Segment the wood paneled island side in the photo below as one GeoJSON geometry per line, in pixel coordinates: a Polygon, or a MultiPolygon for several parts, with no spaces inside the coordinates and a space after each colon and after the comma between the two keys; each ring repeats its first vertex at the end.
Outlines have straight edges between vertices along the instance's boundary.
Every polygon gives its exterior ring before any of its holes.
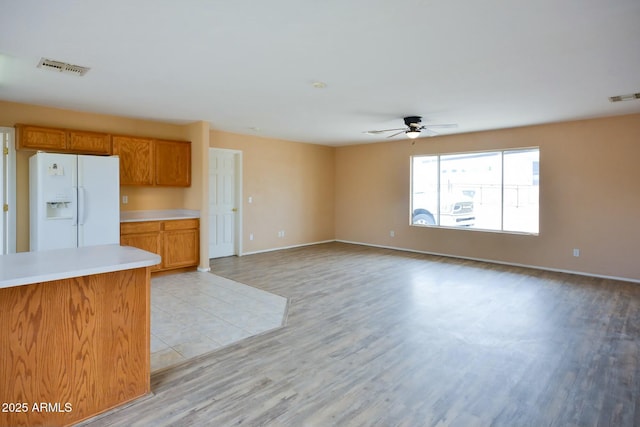
{"type": "Polygon", "coordinates": [[[146,394],[150,392],[150,267],[160,262],[160,256],[134,248],[115,245],[14,254],[0,256],[0,421],[0,426],[70,425],[146,394]]]}

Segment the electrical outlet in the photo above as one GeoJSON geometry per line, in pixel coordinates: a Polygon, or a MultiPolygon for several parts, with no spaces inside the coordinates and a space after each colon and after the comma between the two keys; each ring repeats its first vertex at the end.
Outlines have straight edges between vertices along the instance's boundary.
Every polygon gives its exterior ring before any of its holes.
{"type": "Polygon", "coordinates": [[[127,195],[123,195],[122,198],[122,204],[127,204],[128,202],[128,197],[127,195]]]}
{"type": "Polygon", "coordinates": [[[254,240],[254,236],[253,233],[250,233],[249,236],[249,240],[252,241],[254,240]]]}
{"type": "Polygon", "coordinates": [[[392,230],[390,232],[390,237],[395,237],[395,232],[396,231],[392,230]]]}
{"type": "Polygon", "coordinates": [[[573,251],[573,256],[575,257],[579,257],[580,255],[580,249],[578,248],[574,248],[573,251]]]}

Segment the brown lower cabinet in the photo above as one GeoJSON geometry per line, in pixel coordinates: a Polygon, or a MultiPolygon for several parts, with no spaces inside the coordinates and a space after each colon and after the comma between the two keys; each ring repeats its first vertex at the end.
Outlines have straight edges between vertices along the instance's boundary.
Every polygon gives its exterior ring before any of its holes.
{"type": "Polygon", "coordinates": [[[134,247],[161,255],[162,259],[161,264],[152,267],[151,272],[198,266],[199,260],[199,219],[195,218],[188,219],[133,222],[121,223],[121,245],[134,247]]]}

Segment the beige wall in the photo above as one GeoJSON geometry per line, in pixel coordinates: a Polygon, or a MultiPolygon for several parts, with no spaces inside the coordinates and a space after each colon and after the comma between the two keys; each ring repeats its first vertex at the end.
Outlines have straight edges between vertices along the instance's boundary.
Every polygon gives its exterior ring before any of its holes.
{"type": "Polygon", "coordinates": [[[239,135],[218,131],[211,131],[210,147],[240,150],[243,154],[243,252],[251,252],[311,243],[334,239],[335,234],[334,219],[334,157],[335,149],[331,147],[250,136],[239,135]],[[278,238],[278,230],[285,230],[285,237],[278,238]],[[249,240],[249,233],[254,234],[254,241],[249,240]],[[247,203],[248,197],[252,197],[253,204],[247,203]]]}
{"type": "MultiPolygon", "coordinates": [[[[637,222],[640,203],[640,115],[635,115],[420,139],[415,142],[403,139],[390,142],[334,148],[209,130],[206,122],[180,125],[79,112],[0,101],[0,127],[22,123],[193,141],[193,186],[188,189],[133,187],[121,187],[121,194],[129,195],[129,203],[120,207],[125,210],[187,208],[201,210],[203,225],[201,236],[201,267],[207,267],[207,242],[208,146],[243,151],[243,252],[253,252],[335,239],[414,250],[640,280],[640,227],[637,222]],[[540,146],[540,236],[533,236],[461,230],[409,227],[409,160],[411,155],[511,148],[540,146]],[[581,248],[581,257],[572,257],[572,248],[581,248]],[[277,236],[278,230],[286,230],[284,239],[277,236]],[[249,196],[253,198],[253,204],[246,203],[249,196]],[[396,237],[388,236],[393,229],[396,237]]],[[[17,155],[17,247],[19,251],[28,250],[28,153],[20,151],[17,155]]]]}
{"type": "MultiPolygon", "coordinates": [[[[189,139],[189,126],[170,124],[147,120],[141,120],[95,114],[45,107],[0,101],[0,126],[11,127],[18,123],[75,129],[171,139],[189,139]]],[[[122,186],[120,194],[128,196],[129,204],[120,206],[122,210],[163,209],[182,208],[195,205],[187,199],[189,191],[182,188],[155,188],[122,186]]],[[[29,247],[29,230],[28,159],[34,152],[21,151],[16,154],[16,174],[17,186],[16,217],[17,251],[27,251],[29,247]]]]}
{"type": "Polygon", "coordinates": [[[336,151],[336,239],[341,240],[482,259],[640,280],[640,150],[640,114],[620,117],[419,139],[413,144],[407,138],[386,143],[340,147],[336,151]],[[409,160],[411,155],[486,150],[530,146],[540,146],[540,235],[533,236],[463,230],[416,227],[409,226],[409,160]],[[580,258],[573,257],[571,248],[581,248],[580,258]],[[395,230],[395,237],[390,237],[390,230],[395,230]]]}

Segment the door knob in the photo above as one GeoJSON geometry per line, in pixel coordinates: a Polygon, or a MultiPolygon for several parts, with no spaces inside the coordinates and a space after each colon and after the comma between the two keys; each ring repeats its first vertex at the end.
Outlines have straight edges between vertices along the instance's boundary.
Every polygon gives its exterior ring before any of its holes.
{"type": "Polygon", "coordinates": [[[236,208],[232,208],[232,212],[237,212],[238,209],[236,208]]]}

